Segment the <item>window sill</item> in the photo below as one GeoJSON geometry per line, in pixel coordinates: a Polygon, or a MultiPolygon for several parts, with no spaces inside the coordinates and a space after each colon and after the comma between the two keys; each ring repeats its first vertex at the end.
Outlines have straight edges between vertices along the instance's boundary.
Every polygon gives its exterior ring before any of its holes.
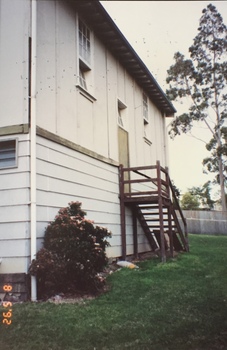
{"type": "Polygon", "coordinates": [[[15,165],[9,166],[3,166],[5,167],[1,166],[0,167],[0,172],[2,170],[13,169],[18,168],[18,166],[16,163],[15,165]]]}
{"type": "Polygon", "coordinates": [[[86,98],[93,103],[94,102],[98,100],[82,87],[78,84],[77,83],[76,87],[80,94],[82,95],[86,98]]]}

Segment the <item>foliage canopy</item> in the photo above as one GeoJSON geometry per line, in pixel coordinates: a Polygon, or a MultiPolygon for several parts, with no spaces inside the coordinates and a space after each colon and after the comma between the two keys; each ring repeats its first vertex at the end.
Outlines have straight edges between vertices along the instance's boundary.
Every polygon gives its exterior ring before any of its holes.
{"type": "Polygon", "coordinates": [[[187,210],[195,210],[199,209],[200,204],[198,199],[197,196],[194,195],[189,192],[187,192],[182,196],[181,205],[182,209],[187,210]]]}
{"type": "Polygon", "coordinates": [[[170,88],[167,91],[167,95],[170,100],[190,100],[190,105],[187,111],[176,117],[171,124],[170,136],[173,138],[182,133],[188,133],[197,122],[203,122],[211,133],[211,139],[206,145],[207,150],[210,151],[210,156],[203,160],[203,164],[206,170],[216,174],[216,182],[220,184],[222,204],[223,210],[226,210],[225,199],[225,183],[227,179],[227,86],[227,28],[224,24],[221,16],[214,5],[210,4],[203,11],[198,30],[198,33],[194,39],[193,45],[189,47],[190,60],[178,51],[174,56],[175,63],[168,70],[167,82],[170,88]]]}
{"type": "Polygon", "coordinates": [[[196,196],[199,201],[200,202],[202,207],[208,209],[213,209],[214,207],[215,202],[216,201],[212,200],[210,192],[210,181],[208,181],[201,187],[193,187],[188,190],[191,195],[196,196]]]}

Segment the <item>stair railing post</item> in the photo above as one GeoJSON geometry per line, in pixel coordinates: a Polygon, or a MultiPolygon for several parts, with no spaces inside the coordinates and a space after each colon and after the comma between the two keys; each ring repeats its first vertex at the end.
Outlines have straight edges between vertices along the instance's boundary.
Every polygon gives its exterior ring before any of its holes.
{"type": "Polygon", "coordinates": [[[120,214],[121,230],[121,234],[122,252],[122,259],[125,260],[126,258],[126,231],[125,212],[124,193],[124,174],[123,167],[122,163],[119,167],[119,183],[120,201],[120,214]]]}
{"type": "Polygon", "coordinates": [[[136,260],[138,257],[138,241],[137,224],[137,210],[136,206],[134,206],[132,207],[133,223],[133,240],[134,252],[134,256],[136,260]]]}
{"type": "Polygon", "coordinates": [[[173,186],[170,179],[170,188],[172,192],[172,195],[173,199],[175,202],[176,210],[173,206],[172,209],[172,213],[176,226],[177,224],[178,231],[185,249],[187,251],[189,251],[188,235],[187,230],[187,223],[182,211],[175,193],[174,190],[173,186]],[[176,212],[177,209],[182,220],[184,228],[184,233],[179,222],[176,212]]]}
{"type": "Polygon", "coordinates": [[[157,166],[157,175],[158,193],[158,199],[159,213],[160,231],[161,250],[161,259],[164,264],[166,261],[165,246],[164,231],[163,212],[163,207],[162,194],[162,190],[161,185],[162,187],[161,180],[161,170],[160,163],[158,160],[156,164],[157,166]]]}
{"type": "Polygon", "coordinates": [[[165,170],[166,170],[166,174],[167,192],[169,200],[169,204],[167,209],[168,211],[168,222],[169,236],[170,250],[170,254],[173,259],[174,254],[173,251],[173,240],[172,223],[172,207],[173,205],[172,200],[170,194],[170,181],[168,167],[166,167],[165,170]]]}

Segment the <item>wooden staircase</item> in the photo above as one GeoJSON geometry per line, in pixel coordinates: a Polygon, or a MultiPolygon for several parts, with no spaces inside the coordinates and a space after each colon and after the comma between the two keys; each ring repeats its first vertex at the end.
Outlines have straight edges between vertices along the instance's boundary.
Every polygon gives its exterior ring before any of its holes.
{"type": "Polygon", "coordinates": [[[167,168],[162,168],[159,162],[154,166],[127,168],[120,167],[119,177],[120,191],[121,221],[122,247],[122,256],[124,260],[127,254],[126,249],[126,235],[125,212],[125,207],[130,207],[133,214],[133,231],[134,255],[138,256],[137,227],[137,221],[139,222],[149,243],[151,250],[159,253],[163,262],[166,262],[166,254],[168,250],[173,257],[174,251],[189,251],[187,235],[187,225],[174,191],[174,188],[169,177],[167,168]],[[179,220],[180,216],[181,224],[179,220]]]}

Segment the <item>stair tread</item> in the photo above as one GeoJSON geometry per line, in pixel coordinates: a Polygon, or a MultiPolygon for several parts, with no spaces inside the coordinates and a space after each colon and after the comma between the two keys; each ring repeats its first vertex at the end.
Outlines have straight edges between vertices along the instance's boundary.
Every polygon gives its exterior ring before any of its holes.
{"type": "MultiPolygon", "coordinates": [[[[152,219],[144,219],[148,222],[154,222],[159,221],[159,218],[156,218],[152,219]]],[[[168,222],[168,218],[162,220],[166,222],[167,220],[168,222]]],[[[172,222],[175,220],[171,220],[172,222]]]]}
{"type": "MultiPolygon", "coordinates": [[[[157,202],[148,202],[144,201],[140,202],[134,201],[134,207],[136,210],[136,215],[142,227],[148,241],[153,251],[159,247],[160,250],[160,217],[159,210],[160,208],[157,202]]],[[[171,224],[171,230],[173,233],[173,248],[178,251],[186,249],[184,236],[182,239],[183,233],[177,231],[181,229],[178,222],[176,222],[177,218],[174,213],[169,211],[170,205],[169,200],[166,201],[163,199],[162,213],[161,218],[163,219],[162,226],[164,231],[165,249],[169,249],[170,242],[168,236],[168,232],[171,224]]]]}

